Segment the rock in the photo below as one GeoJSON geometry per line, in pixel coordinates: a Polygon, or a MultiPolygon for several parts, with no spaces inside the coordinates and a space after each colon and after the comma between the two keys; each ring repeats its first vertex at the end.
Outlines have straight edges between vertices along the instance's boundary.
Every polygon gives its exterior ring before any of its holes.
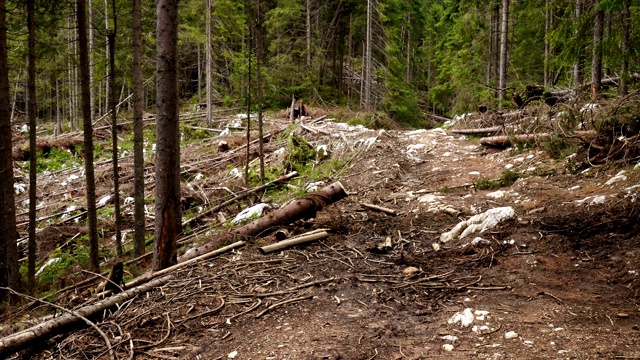
{"type": "Polygon", "coordinates": [[[448,324],[453,325],[459,323],[463,327],[467,327],[473,324],[474,318],[475,318],[473,313],[471,309],[470,308],[466,308],[462,313],[456,313],[448,320],[448,324]]]}
{"type": "Polygon", "coordinates": [[[402,271],[403,275],[407,276],[411,276],[420,271],[418,268],[411,266],[406,268],[402,271]]]}
{"type": "Polygon", "coordinates": [[[510,340],[513,339],[518,338],[518,334],[517,333],[513,331],[508,331],[510,332],[506,332],[504,336],[506,340],[510,340]]]}
{"type": "Polygon", "coordinates": [[[451,351],[454,349],[454,346],[450,344],[444,344],[442,347],[444,351],[450,352],[451,351]]]}

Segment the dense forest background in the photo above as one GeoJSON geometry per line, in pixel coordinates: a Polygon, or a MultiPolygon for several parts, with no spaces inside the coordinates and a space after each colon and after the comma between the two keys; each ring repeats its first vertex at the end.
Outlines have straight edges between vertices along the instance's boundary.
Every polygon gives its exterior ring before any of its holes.
{"type": "MultiPolygon", "coordinates": [[[[288,106],[294,94],[311,104],[348,106],[353,109],[382,110],[399,121],[413,125],[423,125],[425,112],[449,115],[474,109],[482,103],[498,107],[501,32],[507,1],[345,0],[244,0],[213,0],[211,4],[211,95],[213,103],[228,106],[246,104],[248,87],[255,93],[257,88],[247,86],[250,68],[255,80],[258,65],[261,71],[263,102],[268,109],[288,106]]],[[[636,58],[639,33],[635,25],[640,21],[638,5],[633,1],[611,0],[532,0],[512,2],[508,9],[506,83],[503,89],[520,89],[529,84],[542,84],[548,87],[575,87],[590,82],[595,24],[599,13],[603,13],[603,38],[597,50],[602,51],[604,76],[621,76],[624,59],[629,61],[628,73],[634,73],[638,66],[636,58]],[[630,29],[625,48],[625,29],[630,29]]],[[[36,5],[37,43],[37,100],[40,120],[60,121],[67,127],[77,128],[79,115],[78,92],[78,51],[74,2],[39,1],[36,5]]],[[[190,106],[206,101],[207,55],[207,0],[182,0],[179,6],[179,88],[182,105],[190,106]]],[[[108,62],[107,34],[112,23],[111,2],[89,1],[90,47],[93,75],[91,83],[96,117],[107,112],[108,62]]],[[[25,112],[27,38],[25,4],[19,1],[8,2],[8,23],[10,78],[14,109],[12,119],[25,112]]],[[[115,5],[118,22],[115,91],[125,110],[130,108],[132,48],[131,1],[118,0],[115,5]]],[[[155,5],[146,1],[143,5],[143,24],[145,108],[153,108],[155,96],[155,5]]]]}

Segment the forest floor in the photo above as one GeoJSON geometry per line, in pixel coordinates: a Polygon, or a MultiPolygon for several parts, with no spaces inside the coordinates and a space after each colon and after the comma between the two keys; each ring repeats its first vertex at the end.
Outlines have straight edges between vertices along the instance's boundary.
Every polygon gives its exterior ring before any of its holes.
{"type": "MultiPolygon", "coordinates": [[[[254,240],[244,247],[177,272],[174,279],[165,286],[129,302],[100,326],[112,339],[118,358],[154,359],[423,359],[438,358],[575,359],[598,358],[640,359],[640,249],[637,199],[640,188],[640,170],[626,169],[626,173],[609,182],[622,169],[596,166],[574,175],[566,169],[566,161],[552,159],[539,149],[495,149],[482,146],[476,141],[439,129],[408,131],[374,131],[323,120],[301,129],[312,144],[328,144],[334,157],[342,157],[343,170],[326,175],[325,182],[341,181],[349,196],[318,213],[315,220],[288,228],[293,233],[319,228],[331,229],[328,239],[266,255],[259,253],[258,247],[275,241],[272,235],[254,240]],[[467,218],[499,207],[512,207],[517,215],[484,232],[442,242],[440,236],[467,218]],[[521,175],[512,185],[493,190],[478,190],[474,185],[481,179],[499,179],[509,169],[521,175]],[[362,207],[365,202],[396,210],[396,216],[362,207]],[[391,247],[379,246],[390,237],[391,247]]],[[[103,341],[92,329],[58,337],[29,355],[39,358],[108,358],[103,341]]],[[[213,143],[185,149],[185,158],[201,159],[211,155],[213,143]]],[[[270,162],[281,144],[266,144],[270,162]]],[[[288,123],[284,119],[267,122],[271,128],[282,128],[288,123]]],[[[207,241],[212,235],[202,234],[199,241],[207,241]]],[[[237,207],[217,217],[227,218],[237,207]]],[[[224,186],[222,177],[215,184],[224,186]]]]}

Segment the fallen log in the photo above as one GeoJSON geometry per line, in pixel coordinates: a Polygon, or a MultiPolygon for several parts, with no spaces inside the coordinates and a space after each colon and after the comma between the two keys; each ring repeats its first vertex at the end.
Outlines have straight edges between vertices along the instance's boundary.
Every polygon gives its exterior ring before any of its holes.
{"type": "Polygon", "coordinates": [[[281,182],[287,181],[299,175],[294,170],[293,172],[272,181],[268,183],[251,189],[241,193],[231,199],[209,209],[190,219],[186,221],[182,224],[182,228],[185,228],[193,222],[207,217],[229,205],[234,203],[249,196],[250,195],[268,188],[269,187],[281,182]]]}
{"type": "Polygon", "coordinates": [[[262,254],[268,254],[277,251],[285,249],[292,246],[306,243],[329,237],[329,234],[325,231],[321,231],[319,232],[314,232],[310,233],[294,238],[287,240],[282,241],[272,244],[264,246],[259,249],[262,254]]]}
{"type": "Polygon", "coordinates": [[[397,211],[393,209],[388,208],[372,204],[366,203],[361,203],[362,206],[369,209],[382,212],[393,216],[397,215],[397,211]]]}
{"type": "MultiPolygon", "coordinates": [[[[504,147],[512,145],[516,142],[524,142],[526,143],[538,141],[549,138],[554,134],[550,133],[535,133],[533,134],[525,134],[511,135],[499,136],[487,137],[480,139],[480,144],[487,146],[504,147]]],[[[577,137],[589,136],[593,136],[597,134],[597,132],[592,130],[587,131],[576,131],[571,134],[577,137]]]]}
{"type": "Polygon", "coordinates": [[[340,182],[335,182],[313,193],[304,196],[279,209],[272,212],[236,230],[227,236],[223,236],[194,250],[182,256],[178,261],[184,261],[210,251],[217,248],[223,243],[233,241],[238,238],[243,239],[254,237],[264,234],[270,229],[283,225],[289,224],[302,219],[315,218],[317,211],[348,196],[340,182]]]}
{"type": "Polygon", "coordinates": [[[76,314],[89,319],[101,316],[104,311],[135,297],[150,291],[155,288],[164,285],[174,277],[170,275],[155,280],[131,289],[114,296],[74,311],[75,314],[68,313],[0,339],[0,358],[5,358],[9,355],[32,346],[39,345],[46,340],[56,335],[63,334],[81,326],[84,321],[75,315],[76,314]]]}
{"type": "Polygon", "coordinates": [[[473,135],[492,134],[500,132],[503,128],[502,126],[496,126],[487,128],[467,129],[454,129],[450,131],[455,134],[468,135],[473,135]]]}

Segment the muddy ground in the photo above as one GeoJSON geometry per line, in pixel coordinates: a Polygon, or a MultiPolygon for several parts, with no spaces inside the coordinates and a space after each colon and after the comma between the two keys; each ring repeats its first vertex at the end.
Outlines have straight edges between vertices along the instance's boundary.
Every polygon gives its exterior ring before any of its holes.
{"type": "MultiPolygon", "coordinates": [[[[335,156],[343,156],[346,167],[325,179],[326,184],[338,180],[351,195],[320,212],[315,220],[288,228],[292,233],[321,228],[331,229],[328,239],[262,256],[257,247],[275,241],[272,237],[255,239],[246,246],[178,272],[168,285],[129,302],[100,326],[110,336],[118,359],[419,359],[442,358],[541,359],[640,358],[640,249],[637,201],[640,170],[629,169],[616,180],[608,182],[622,169],[596,166],[575,174],[568,172],[565,160],[553,160],[536,148],[526,150],[485,148],[476,141],[440,129],[409,131],[376,131],[343,126],[326,120],[307,126],[318,132],[306,132],[313,142],[329,144],[335,156]],[[441,235],[463,220],[491,209],[511,206],[517,216],[483,232],[442,242],[441,235]],[[499,179],[507,168],[522,174],[513,185],[492,190],[478,190],[474,185],[480,178],[499,179]],[[396,210],[396,216],[364,208],[362,202],[396,210]],[[390,237],[391,247],[381,246],[390,237]]],[[[82,330],[67,336],[60,336],[22,357],[59,359],[109,358],[103,340],[91,330],[82,330]]],[[[200,235],[201,243],[213,235],[200,235]]]]}

